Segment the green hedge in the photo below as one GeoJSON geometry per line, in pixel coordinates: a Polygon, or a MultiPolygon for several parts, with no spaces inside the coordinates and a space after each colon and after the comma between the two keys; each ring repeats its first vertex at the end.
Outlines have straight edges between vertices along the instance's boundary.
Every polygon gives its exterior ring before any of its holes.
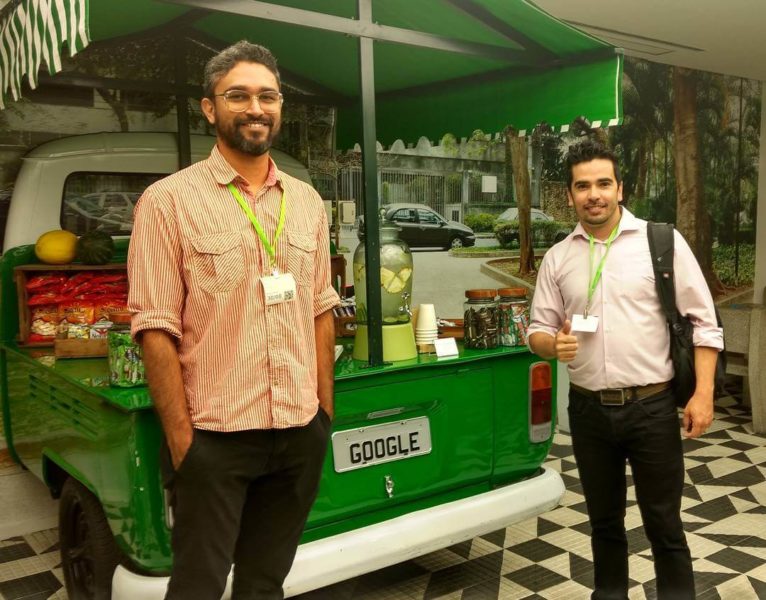
{"type": "Polygon", "coordinates": [[[475,232],[479,233],[488,232],[492,232],[496,223],[496,216],[488,213],[481,213],[477,214],[467,214],[464,219],[464,224],[469,227],[475,232]]]}
{"type": "MultiPolygon", "coordinates": [[[[558,232],[563,231],[568,233],[574,228],[574,224],[566,222],[556,221],[531,221],[531,227],[533,242],[533,246],[540,247],[546,247],[552,245],[558,232]]],[[[518,247],[518,234],[519,226],[518,221],[508,221],[497,224],[494,229],[494,233],[501,247],[506,248],[518,247]]]]}
{"type": "Polygon", "coordinates": [[[735,247],[732,245],[720,245],[713,248],[713,269],[722,283],[728,286],[735,286],[751,284],[754,280],[755,262],[755,244],[739,244],[739,264],[738,275],[735,275],[735,247]]]}

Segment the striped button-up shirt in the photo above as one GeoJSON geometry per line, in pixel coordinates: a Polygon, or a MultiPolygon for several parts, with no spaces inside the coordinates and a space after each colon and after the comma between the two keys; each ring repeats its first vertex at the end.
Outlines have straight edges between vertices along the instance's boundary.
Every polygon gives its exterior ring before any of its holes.
{"type": "MultiPolygon", "coordinates": [[[[673,377],[668,326],[656,291],[654,274],[647,236],[647,222],[637,218],[623,207],[617,234],[605,261],[602,275],[594,293],[590,313],[599,317],[598,330],[594,333],[573,332],[578,340],[577,356],[568,366],[570,378],[573,383],[590,390],[646,385],[668,381],[673,377]]],[[[584,312],[589,282],[589,236],[579,223],[568,237],[548,250],[541,264],[534,296],[529,334],[541,332],[554,336],[565,320],[584,312]]],[[[696,260],[684,238],[676,230],[674,240],[674,276],[677,306],[681,314],[690,317],[694,328],[693,345],[723,349],[723,331],[717,325],[712,297],[696,260]]],[[[606,241],[595,239],[594,266],[606,252],[606,241]]]]}
{"type": "Polygon", "coordinates": [[[210,157],[151,185],[137,203],[128,259],[130,287],[128,306],[133,315],[132,332],[134,336],[147,329],[164,330],[176,338],[188,408],[195,428],[218,431],[295,427],[310,422],[318,408],[314,318],[338,304],[339,299],[330,282],[329,238],[326,214],[320,196],[308,185],[280,171],[272,161],[262,190],[253,190],[214,147],[210,157]],[[282,191],[286,199],[286,225],[275,247],[277,269],[293,274],[298,288],[295,301],[266,306],[260,278],[271,274],[269,256],[244,211],[226,187],[230,182],[237,186],[271,241],[277,228],[282,191]]]}

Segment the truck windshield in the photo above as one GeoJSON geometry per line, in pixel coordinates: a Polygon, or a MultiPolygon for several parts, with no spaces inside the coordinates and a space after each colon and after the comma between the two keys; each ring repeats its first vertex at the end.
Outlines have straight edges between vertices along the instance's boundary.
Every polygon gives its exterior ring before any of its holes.
{"type": "Polygon", "coordinates": [[[61,217],[61,227],[78,235],[96,230],[115,235],[129,235],[133,226],[133,210],[138,199],[147,187],[166,175],[164,174],[87,172],[75,172],[68,176],[64,186],[61,217]]]}

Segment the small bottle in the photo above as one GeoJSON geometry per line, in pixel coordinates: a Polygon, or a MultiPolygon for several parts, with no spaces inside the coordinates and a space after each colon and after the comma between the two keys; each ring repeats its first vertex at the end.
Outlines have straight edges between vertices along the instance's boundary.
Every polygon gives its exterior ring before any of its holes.
{"type": "Polygon", "coordinates": [[[521,287],[517,288],[502,288],[498,290],[499,299],[498,303],[499,321],[499,339],[502,346],[514,347],[527,345],[527,330],[529,323],[529,304],[527,298],[527,290],[521,287]]]}
{"type": "Polygon", "coordinates": [[[110,314],[110,319],[113,324],[107,335],[109,373],[110,377],[110,384],[117,387],[134,387],[146,384],[145,373],[142,357],[142,348],[132,340],[130,331],[131,313],[127,312],[115,312],[110,314]]]}
{"type": "Polygon", "coordinates": [[[474,289],[465,291],[466,300],[464,304],[464,344],[465,348],[482,349],[496,348],[499,342],[498,335],[498,305],[496,299],[496,289],[474,289]]]}

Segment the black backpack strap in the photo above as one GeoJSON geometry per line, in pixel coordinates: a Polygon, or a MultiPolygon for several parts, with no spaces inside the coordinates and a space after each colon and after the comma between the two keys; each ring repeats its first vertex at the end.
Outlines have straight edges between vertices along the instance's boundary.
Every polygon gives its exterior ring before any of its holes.
{"type": "Polygon", "coordinates": [[[654,273],[656,288],[661,305],[668,321],[671,325],[677,322],[678,318],[673,272],[674,252],[674,229],[673,224],[648,222],[647,227],[647,234],[654,273]]]}

